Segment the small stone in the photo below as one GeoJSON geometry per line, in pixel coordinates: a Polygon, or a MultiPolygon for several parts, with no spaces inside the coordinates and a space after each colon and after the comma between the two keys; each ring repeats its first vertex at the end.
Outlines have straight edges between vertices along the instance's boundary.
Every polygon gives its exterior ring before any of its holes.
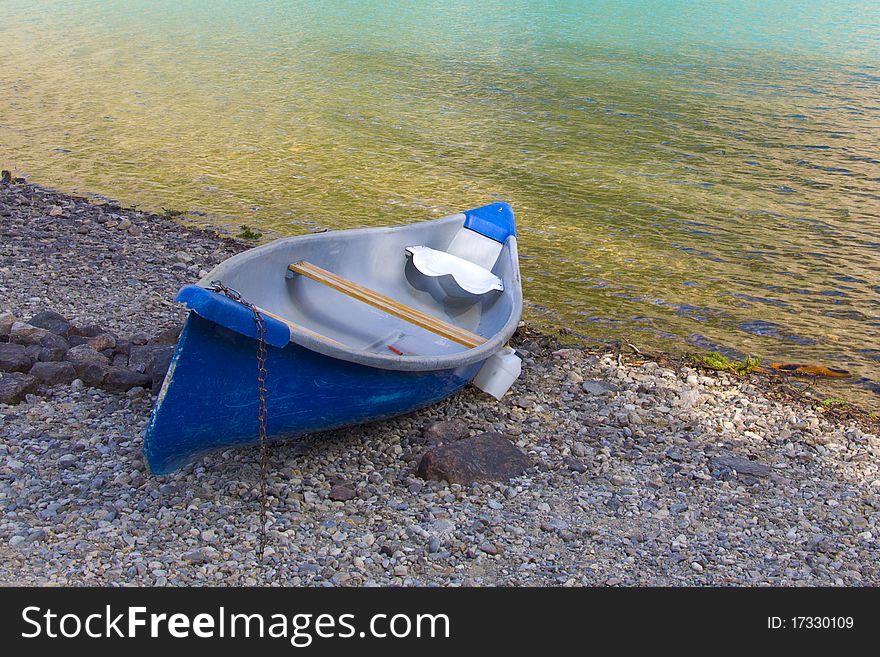
{"type": "Polygon", "coordinates": [[[404,565],[396,565],[393,570],[394,576],[399,577],[406,577],[408,573],[408,568],[404,565]]]}
{"type": "Polygon", "coordinates": [[[423,456],[418,467],[418,475],[424,479],[445,480],[451,483],[470,485],[478,481],[505,481],[522,474],[531,464],[527,456],[510,442],[504,435],[496,433],[487,433],[429,449],[423,456]]]}
{"type": "Polygon", "coordinates": [[[345,502],[354,498],[358,495],[355,490],[349,486],[344,484],[337,484],[331,488],[329,495],[330,500],[345,502]]]}
{"type": "Polygon", "coordinates": [[[563,462],[568,469],[574,472],[580,473],[584,473],[588,470],[587,466],[581,461],[571,456],[567,456],[563,458],[563,462]]]}
{"type": "Polygon", "coordinates": [[[437,553],[440,547],[440,541],[438,537],[432,536],[429,541],[428,546],[428,552],[432,554],[437,553]]]}
{"type": "Polygon", "coordinates": [[[598,380],[586,380],[581,385],[582,389],[585,393],[598,396],[603,396],[617,391],[618,387],[614,384],[598,380]]]}
{"type": "Polygon", "coordinates": [[[135,386],[126,392],[126,396],[131,399],[138,399],[144,396],[146,391],[143,387],[139,386],[135,386]]]}
{"type": "Polygon", "coordinates": [[[499,550],[495,544],[488,542],[486,542],[480,545],[480,550],[485,553],[493,556],[499,554],[499,550]]]}
{"type": "Polygon", "coordinates": [[[63,211],[62,206],[54,205],[50,207],[48,214],[52,217],[59,217],[63,215],[63,211]]]}
{"type": "Polygon", "coordinates": [[[748,477],[768,477],[771,472],[771,467],[758,461],[754,461],[744,458],[731,455],[722,455],[713,457],[709,461],[709,466],[714,469],[725,470],[734,470],[740,475],[744,475],[748,477]]]}
{"type": "Polygon", "coordinates": [[[67,469],[72,468],[76,466],[78,460],[76,456],[72,454],[64,454],[59,458],[57,462],[59,467],[67,469]]]}
{"type": "Polygon", "coordinates": [[[124,230],[128,230],[132,225],[131,220],[125,217],[118,223],[117,229],[121,231],[124,230]]]}
{"type": "Polygon", "coordinates": [[[200,564],[210,562],[216,553],[215,549],[208,547],[202,547],[204,548],[199,548],[186,552],[180,556],[182,560],[193,564],[200,564]]]}

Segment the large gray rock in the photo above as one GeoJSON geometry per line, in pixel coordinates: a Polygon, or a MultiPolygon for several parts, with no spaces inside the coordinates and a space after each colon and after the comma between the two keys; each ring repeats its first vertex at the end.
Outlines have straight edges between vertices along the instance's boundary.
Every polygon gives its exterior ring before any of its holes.
{"type": "Polygon", "coordinates": [[[14,322],[10,328],[9,335],[9,341],[15,343],[27,345],[38,345],[40,340],[49,332],[45,329],[22,322],[14,322]]]}
{"type": "Polygon", "coordinates": [[[27,374],[16,372],[3,374],[0,378],[0,403],[5,404],[15,404],[19,402],[29,393],[34,391],[38,382],[36,378],[27,374]]]}
{"type": "Polygon", "coordinates": [[[8,343],[0,343],[0,370],[7,372],[20,372],[24,373],[28,372],[31,366],[32,360],[27,353],[24,345],[8,343]]]}
{"type": "Polygon", "coordinates": [[[34,326],[42,328],[49,331],[54,334],[62,336],[66,335],[72,325],[68,320],[58,313],[53,311],[42,311],[31,318],[28,323],[34,326]]]}
{"type": "Polygon", "coordinates": [[[485,433],[480,435],[432,448],[424,454],[418,467],[418,475],[424,479],[443,480],[464,485],[469,485],[478,481],[505,481],[522,474],[531,464],[527,456],[510,442],[504,435],[496,433],[485,433]]]}
{"type": "Polygon", "coordinates": [[[30,374],[40,381],[50,385],[63,385],[70,384],[73,380],[77,378],[77,373],[73,365],[68,362],[36,362],[30,370],[30,374]]]}
{"type": "Polygon", "coordinates": [[[146,375],[126,368],[114,367],[110,367],[102,382],[102,387],[108,390],[126,392],[132,388],[140,386],[145,387],[149,385],[151,381],[150,377],[146,375]]]}

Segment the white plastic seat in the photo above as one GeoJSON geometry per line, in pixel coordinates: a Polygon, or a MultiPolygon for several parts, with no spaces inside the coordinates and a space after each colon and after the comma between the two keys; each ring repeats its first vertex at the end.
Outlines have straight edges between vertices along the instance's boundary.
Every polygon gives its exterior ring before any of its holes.
{"type": "Polygon", "coordinates": [[[503,291],[503,283],[500,278],[481,265],[448,252],[436,250],[425,246],[410,246],[405,249],[412,257],[413,264],[419,272],[430,277],[436,277],[451,276],[462,290],[472,295],[481,295],[494,290],[503,291]]]}
{"type": "Polygon", "coordinates": [[[448,296],[456,298],[473,298],[490,292],[503,290],[503,281],[491,271],[503,249],[503,241],[492,237],[496,232],[506,230],[503,219],[499,221],[495,215],[508,206],[486,206],[493,211],[488,213],[489,220],[477,215],[473,217],[465,215],[463,225],[456,233],[444,251],[424,246],[411,246],[406,248],[416,270],[427,277],[435,279],[448,296]]]}

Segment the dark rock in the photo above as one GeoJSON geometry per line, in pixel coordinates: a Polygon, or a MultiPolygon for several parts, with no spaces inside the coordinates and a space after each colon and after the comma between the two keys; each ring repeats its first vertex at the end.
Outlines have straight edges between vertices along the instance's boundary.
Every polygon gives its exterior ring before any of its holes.
{"type": "Polygon", "coordinates": [[[114,353],[111,359],[111,366],[116,367],[120,367],[124,368],[128,367],[129,363],[129,359],[127,355],[123,353],[114,353]]]}
{"type": "Polygon", "coordinates": [[[69,349],[70,345],[66,339],[60,335],[50,332],[41,338],[39,342],[40,347],[52,349],[62,349],[65,351],[69,349]]]}
{"type": "Polygon", "coordinates": [[[73,364],[76,370],[78,376],[87,386],[95,387],[100,385],[108,371],[110,365],[107,357],[97,352],[88,345],[80,345],[70,349],[65,355],[65,360],[73,364]]]}
{"type": "Polygon", "coordinates": [[[38,345],[29,345],[25,347],[25,354],[33,361],[37,360],[42,348],[38,345]]]}
{"type": "Polygon", "coordinates": [[[684,456],[678,449],[674,447],[670,447],[665,453],[667,458],[673,461],[677,462],[681,462],[685,460],[684,456]]]}
{"type": "Polygon", "coordinates": [[[201,564],[206,563],[212,560],[216,554],[216,549],[208,547],[206,548],[198,548],[185,553],[181,557],[182,560],[193,564],[201,564]]]}
{"type": "Polygon", "coordinates": [[[422,435],[426,442],[432,445],[437,445],[454,442],[469,435],[469,427],[467,423],[460,419],[451,419],[431,423],[425,426],[422,431],[422,435]]]}
{"type": "Polygon", "coordinates": [[[173,348],[157,356],[153,364],[152,373],[152,389],[157,392],[163,384],[166,375],[169,370],[174,351],[173,348]]]}
{"type": "Polygon", "coordinates": [[[152,336],[145,332],[141,331],[135,333],[130,336],[130,340],[133,345],[146,345],[150,340],[152,336]]]}
{"type": "Polygon", "coordinates": [[[109,366],[109,359],[88,345],[83,344],[72,348],[66,352],[65,359],[73,364],[79,375],[88,365],[98,366],[105,371],[109,366]]]}
{"type": "Polygon", "coordinates": [[[355,490],[349,486],[343,484],[339,484],[332,487],[329,494],[329,499],[336,501],[347,501],[355,498],[357,494],[355,490]]]}
{"type": "Polygon", "coordinates": [[[33,316],[28,322],[30,325],[42,328],[58,336],[65,336],[71,327],[71,323],[59,313],[52,311],[43,311],[33,316]]]}
{"type": "Polygon", "coordinates": [[[87,344],[89,338],[76,334],[69,334],[67,339],[72,348],[81,345],[87,344]]]}
{"type": "Polygon", "coordinates": [[[165,329],[160,333],[149,341],[149,344],[154,345],[176,345],[183,327],[182,325],[177,325],[165,329]]]}
{"type": "Polygon", "coordinates": [[[106,329],[105,329],[99,325],[93,324],[82,327],[78,329],[78,335],[80,335],[89,338],[98,336],[107,333],[106,329]]]}
{"type": "Polygon", "coordinates": [[[134,370],[151,376],[157,363],[161,364],[167,357],[169,364],[171,354],[173,354],[174,347],[165,345],[146,345],[144,346],[133,346],[130,351],[129,358],[129,367],[134,370]]]}
{"type": "Polygon", "coordinates": [[[25,373],[29,371],[32,363],[31,357],[26,353],[26,349],[23,345],[8,343],[0,343],[0,370],[7,372],[18,372],[25,373]]]}
{"type": "Polygon", "coordinates": [[[7,337],[12,326],[17,321],[15,317],[11,312],[5,311],[0,311],[0,337],[7,337]]]}
{"type": "Polygon", "coordinates": [[[48,348],[42,347],[37,356],[37,360],[41,362],[55,362],[62,361],[66,353],[67,349],[55,348],[48,348]]]}
{"type": "Polygon", "coordinates": [[[86,343],[98,352],[103,352],[106,350],[113,350],[116,345],[116,338],[112,335],[104,333],[93,337],[88,338],[86,343]]]}
{"type": "Polygon", "coordinates": [[[512,444],[508,438],[499,433],[485,433],[480,435],[432,448],[424,454],[418,467],[418,475],[425,479],[444,480],[450,483],[469,485],[477,481],[503,481],[521,475],[531,464],[527,456],[512,444]]]}
{"type": "Polygon", "coordinates": [[[33,326],[29,324],[21,322],[16,322],[10,327],[9,338],[10,342],[27,345],[38,345],[40,341],[48,332],[47,330],[42,328],[33,326]]]}
{"type": "Polygon", "coordinates": [[[582,473],[586,472],[588,468],[583,462],[571,456],[568,456],[563,459],[563,461],[566,467],[573,472],[582,473]]]}
{"type": "Polygon", "coordinates": [[[747,478],[759,478],[768,477],[772,470],[769,466],[758,461],[753,461],[746,458],[738,457],[731,455],[721,455],[710,458],[709,463],[710,468],[726,471],[735,470],[739,475],[743,475],[747,478]]]}
{"type": "Polygon", "coordinates": [[[78,377],[76,370],[72,364],[68,362],[36,362],[30,370],[30,374],[40,381],[49,385],[69,384],[78,377]]]}
{"type": "Polygon", "coordinates": [[[594,395],[601,396],[615,392],[619,389],[617,386],[608,382],[597,380],[586,380],[581,385],[582,389],[585,393],[594,395]]]}
{"type": "Polygon", "coordinates": [[[129,340],[121,339],[117,339],[114,349],[114,354],[122,354],[128,356],[132,347],[132,342],[129,340]]]}
{"type": "Polygon", "coordinates": [[[125,392],[132,388],[139,386],[144,387],[148,386],[151,381],[150,377],[146,375],[126,368],[114,367],[110,367],[103,380],[102,385],[105,389],[114,391],[125,392]]]}
{"type": "Polygon", "coordinates": [[[28,394],[32,392],[36,389],[38,382],[36,378],[30,375],[19,372],[5,373],[0,379],[0,403],[5,404],[15,404],[19,402],[28,394]]]}

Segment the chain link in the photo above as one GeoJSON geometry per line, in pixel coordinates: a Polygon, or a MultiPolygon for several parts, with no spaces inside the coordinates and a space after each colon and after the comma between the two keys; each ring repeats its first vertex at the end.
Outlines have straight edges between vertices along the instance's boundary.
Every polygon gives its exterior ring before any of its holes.
{"type": "Polygon", "coordinates": [[[259,396],[259,408],[258,413],[260,452],[260,498],[258,559],[262,563],[267,541],[266,529],[267,523],[267,489],[268,467],[266,428],[266,377],[267,373],[266,364],[267,355],[266,342],[266,324],[263,315],[255,305],[245,300],[239,292],[226,286],[219,281],[211,281],[211,286],[207,289],[224,295],[232,300],[245,306],[252,312],[258,339],[258,345],[256,354],[258,370],[257,377],[259,396]]]}

